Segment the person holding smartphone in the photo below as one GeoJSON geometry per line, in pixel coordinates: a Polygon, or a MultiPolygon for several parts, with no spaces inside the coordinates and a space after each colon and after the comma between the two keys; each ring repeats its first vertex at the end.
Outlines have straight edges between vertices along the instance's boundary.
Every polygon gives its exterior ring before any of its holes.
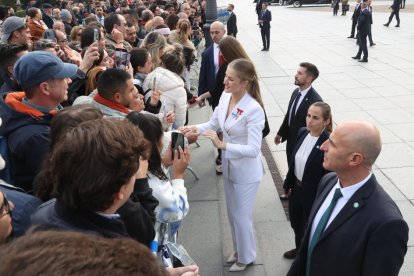
{"type": "Polygon", "coordinates": [[[163,147],[163,142],[164,134],[161,122],[157,117],[136,112],[132,112],[127,115],[126,119],[130,121],[141,130],[147,140],[151,143],[150,148],[150,153],[148,157],[148,182],[154,197],[159,201],[159,205],[155,208],[156,220],[163,223],[170,223],[171,236],[177,231],[181,224],[183,219],[187,214],[189,209],[189,205],[187,197],[187,190],[184,185],[184,174],[190,160],[190,153],[189,148],[182,143],[172,154],[172,144],[168,146],[165,156],[161,155],[163,147]],[[166,168],[171,165],[173,174],[171,178],[166,168]]]}
{"type": "Polygon", "coordinates": [[[234,251],[228,259],[227,263],[233,263],[229,271],[242,271],[256,259],[256,248],[253,230],[253,210],[256,196],[259,186],[264,174],[264,169],[261,157],[262,130],[265,124],[265,118],[262,99],[258,82],[258,77],[253,63],[247,59],[237,59],[228,64],[224,81],[224,91],[212,116],[207,123],[181,128],[182,133],[189,136],[193,133],[200,134],[210,139],[216,147],[222,150],[222,157],[223,179],[229,220],[231,228],[234,251]],[[219,139],[216,132],[219,127],[223,133],[223,140],[219,139]]]}

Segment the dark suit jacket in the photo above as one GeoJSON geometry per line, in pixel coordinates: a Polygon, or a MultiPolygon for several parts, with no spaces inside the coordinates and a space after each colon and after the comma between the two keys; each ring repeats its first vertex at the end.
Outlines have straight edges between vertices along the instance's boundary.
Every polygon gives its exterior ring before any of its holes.
{"type": "Polygon", "coordinates": [[[372,14],[367,10],[369,9],[363,9],[365,10],[361,11],[360,15],[358,18],[358,30],[362,35],[366,35],[369,33],[371,24],[372,24],[372,14]]]}
{"type": "Polygon", "coordinates": [[[263,20],[263,22],[260,26],[260,28],[267,29],[271,29],[270,22],[272,19],[271,11],[267,9],[266,9],[264,13],[261,11],[259,15],[260,20],[263,20]]]}
{"type": "Polygon", "coordinates": [[[289,126],[289,115],[294,101],[299,91],[298,87],[292,94],[284,120],[277,134],[282,137],[282,142],[287,141],[286,150],[289,162],[291,157],[294,145],[297,139],[298,130],[302,127],[306,127],[306,118],[308,109],[311,104],[318,101],[322,101],[322,99],[318,93],[311,87],[306,96],[301,103],[297,109],[296,115],[293,121],[291,126],[289,126]]]}
{"type": "Polygon", "coordinates": [[[259,16],[262,10],[262,4],[266,1],[262,0],[258,0],[256,6],[256,12],[259,16]]]}
{"type": "MultiPolygon", "coordinates": [[[[408,233],[408,226],[394,202],[377,182],[373,174],[370,179],[353,195],[327,228],[320,238],[314,249],[311,260],[311,276],[392,276],[397,275],[403,263],[407,249],[408,233]]],[[[312,222],[321,205],[337,181],[336,173],[328,173],[321,181],[316,199],[309,218],[309,225],[305,233],[301,248],[287,276],[306,275],[306,267],[307,253],[312,222]]]]}
{"type": "Polygon", "coordinates": [[[202,59],[199,77],[198,95],[201,95],[208,91],[211,91],[214,86],[216,72],[215,74],[214,55],[214,43],[202,53],[202,59]]]}
{"type": "Polygon", "coordinates": [[[358,21],[359,16],[361,12],[361,4],[359,3],[357,8],[355,8],[352,16],[352,20],[354,21],[358,21]]]}
{"type": "Polygon", "coordinates": [[[391,7],[394,12],[398,12],[400,9],[400,0],[394,0],[392,5],[391,7]]]}
{"type": "Polygon", "coordinates": [[[227,35],[229,35],[236,36],[238,31],[237,28],[237,20],[236,15],[232,12],[227,22],[227,35]]]}
{"type": "MultiPolygon", "coordinates": [[[[329,172],[323,168],[322,163],[323,163],[324,153],[320,150],[320,146],[329,138],[329,134],[325,129],[321,134],[307,159],[304,171],[302,180],[303,186],[303,198],[301,198],[302,203],[306,210],[310,211],[316,195],[318,189],[318,185],[322,177],[329,172]]],[[[292,153],[292,157],[289,164],[289,169],[285,180],[283,185],[284,189],[290,189],[294,187],[295,183],[296,177],[294,173],[295,165],[295,156],[309,132],[305,126],[299,130],[298,135],[297,141],[295,145],[292,153]]]]}
{"type": "Polygon", "coordinates": [[[52,29],[53,27],[53,25],[55,21],[52,17],[43,12],[42,13],[42,19],[49,29],[52,29]]]}

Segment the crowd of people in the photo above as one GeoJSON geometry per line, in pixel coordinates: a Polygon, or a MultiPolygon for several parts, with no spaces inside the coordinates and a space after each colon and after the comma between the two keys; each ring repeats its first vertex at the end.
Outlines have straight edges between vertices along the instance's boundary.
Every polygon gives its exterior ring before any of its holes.
{"type": "MultiPolygon", "coordinates": [[[[264,173],[260,144],[270,131],[255,66],[239,41],[233,3],[227,7],[232,17],[230,30],[220,21],[212,22],[208,34],[213,42],[202,52],[197,95],[192,94],[190,69],[198,53],[197,49],[203,36],[205,1],[95,1],[84,2],[44,1],[29,1],[25,18],[13,16],[6,7],[1,7],[1,12],[0,69],[1,73],[0,104],[0,150],[6,162],[0,162],[0,242],[0,274],[63,274],[73,273],[91,275],[90,268],[96,268],[93,274],[106,273],[149,275],[199,275],[199,268],[194,264],[168,263],[164,254],[157,260],[150,251],[159,239],[160,224],[167,224],[171,235],[177,234],[190,209],[184,175],[191,159],[189,145],[203,135],[217,148],[216,173],[222,175],[234,250],[227,260],[230,272],[243,271],[255,261],[257,253],[253,223],[253,210],[258,189],[264,173]],[[214,111],[209,121],[198,125],[188,125],[188,109],[194,105],[205,106],[208,101],[214,111]],[[181,134],[185,141],[177,147],[171,140],[181,134]],[[20,263],[23,247],[26,265],[20,263]],[[118,257],[128,254],[128,260],[118,257]]],[[[285,199],[289,199],[289,213],[295,236],[295,248],[286,252],[283,257],[295,259],[288,275],[397,275],[407,249],[408,227],[395,204],[379,186],[371,169],[382,147],[379,132],[374,125],[363,122],[346,122],[333,129],[332,111],[311,84],[319,77],[319,69],[312,63],[302,62],[295,76],[295,85],[284,120],[274,140],[277,144],[287,141],[286,151],[289,169],[284,185],[285,199]],[[364,274],[368,268],[376,273],[364,274]],[[340,252],[333,255],[332,248],[340,252]]],[[[263,37],[263,51],[269,50],[271,14],[263,0],[259,1],[257,14],[263,37]]]]}

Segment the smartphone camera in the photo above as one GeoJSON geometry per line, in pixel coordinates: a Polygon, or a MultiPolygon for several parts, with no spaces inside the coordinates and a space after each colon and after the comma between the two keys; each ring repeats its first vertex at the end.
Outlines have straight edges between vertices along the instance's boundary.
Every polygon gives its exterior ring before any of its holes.
{"type": "Polygon", "coordinates": [[[179,147],[181,147],[184,151],[185,145],[185,138],[183,134],[179,132],[172,132],[171,135],[171,142],[172,148],[171,146],[172,153],[172,157],[174,160],[174,153],[176,149],[178,153],[178,159],[180,159],[179,147]]]}

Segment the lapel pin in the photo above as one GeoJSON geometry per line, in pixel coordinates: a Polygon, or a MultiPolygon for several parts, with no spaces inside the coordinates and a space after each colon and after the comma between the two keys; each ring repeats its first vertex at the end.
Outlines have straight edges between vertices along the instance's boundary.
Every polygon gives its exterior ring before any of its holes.
{"type": "Polygon", "coordinates": [[[354,208],[358,208],[359,206],[359,204],[360,203],[356,202],[353,204],[354,208]]]}
{"type": "Polygon", "coordinates": [[[315,147],[318,149],[321,147],[318,145],[315,147]]]}

